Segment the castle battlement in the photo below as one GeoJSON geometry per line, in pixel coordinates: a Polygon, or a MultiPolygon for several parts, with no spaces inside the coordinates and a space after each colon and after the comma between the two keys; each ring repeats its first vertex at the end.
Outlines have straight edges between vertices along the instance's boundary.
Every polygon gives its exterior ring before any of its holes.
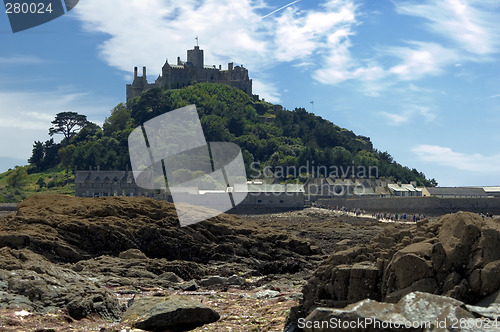
{"type": "Polygon", "coordinates": [[[247,69],[242,66],[235,66],[232,62],[228,63],[227,69],[222,69],[221,65],[217,68],[215,65],[211,66],[204,65],[204,54],[202,49],[195,45],[193,50],[187,50],[187,61],[182,61],[178,56],[176,65],[169,65],[168,58],[162,68],[162,72],[153,84],[147,81],[146,67],[143,67],[143,75],[138,77],[138,68],[134,67],[134,79],[132,84],[126,84],[126,100],[142,95],[144,91],[157,87],[167,89],[178,89],[192,84],[195,82],[199,83],[203,82],[222,83],[239,89],[252,96],[252,81],[249,77],[247,69]]]}

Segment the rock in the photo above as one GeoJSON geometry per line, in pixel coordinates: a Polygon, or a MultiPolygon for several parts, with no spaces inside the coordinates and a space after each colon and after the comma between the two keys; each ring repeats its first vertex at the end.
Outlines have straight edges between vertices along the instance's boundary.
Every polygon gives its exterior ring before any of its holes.
{"type": "Polygon", "coordinates": [[[406,295],[396,304],[379,302],[374,300],[368,299],[349,305],[343,309],[319,308],[314,309],[305,319],[300,319],[297,324],[298,328],[303,328],[303,332],[326,332],[343,328],[350,331],[396,331],[409,330],[417,331],[432,330],[445,327],[451,328],[451,323],[463,321],[467,319],[474,319],[474,315],[465,307],[464,303],[447,297],[418,292],[414,292],[406,295]]]}
{"type": "Polygon", "coordinates": [[[481,270],[480,275],[481,280],[480,281],[480,295],[484,296],[492,293],[499,289],[500,285],[500,260],[498,260],[489,263],[481,270]]]}
{"type": "Polygon", "coordinates": [[[237,275],[233,275],[229,277],[228,277],[225,284],[235,286],[240,286],[245,284],[245,279],[242,278],[237,275]]]}
{"type": "Polygon", "coordinates": [[[12,294],[4,291],[0,291],[0,307],[7,309],[24,309],[29,311],[33,311],[35,310],[33,302],[27,297],[23,295],[17,294],[12,294]]]}
{"type": "Polygon", "coordinates": [[[490,320],[490,321],[495,322],[495,328],[497,331],[500,327],[500,322],[498,322],[500,315],[500,305],[496,304],[488,307],[486,307],[467,305],[466,306],[469,311],[474,314],[475,317],[483,317],[490,320]]]}
{"type": "Polygon", "coordinates": [[[485,307],[488,307],[492,305],[499,305],[500,307],[500,290],[482,299],[474,305],[485,307]]]}
{"type": "Polygon", "coordinates": [[[341,246],[348,245],[352,242],[350,239],[345,239],[343,240],[342,240],[338,242],[337,241],[337,245],[341,246]]]}
{"type": "Polygon", "coordinates": [[[175,283],[180,283],[185,281],[174,273],[167,271],[158,276],[157,279],[162,280],[163,280],[175,283]]]}
{"type": "Polygon", "coordinates": [[[123,251],[119,253],[119,258],[124,259],[147,259],[147,257],[143,252],[138,249],[128,249],[130,250],[123,251]]]}
{"type": "Polygon", "coordinates": [[[421,292],[413,292],[403,297],[398,303],[398,309],[403,316],[411,322],[424,321],[434,323],[437,321],[443,321],[447,320],[449,322],[455,320],[461,321],[465,319],[474,318],[472,313],[468,312],[463,302],[447,297],[421,292]]]}
{"type": "Polygon", "coordinates": [[[148,331],[188,331],[201,326],[215,322],[220,319],[220,315],[212,309],[198,302],[185,297],[177,296],[172,295],[166,298],[160,297],[146,297],[136,298],[132,304],[123,315],[122,322],[130,325],[135,328],[142,329],[148,331]]]}
{"type": "Polygon", "coordinates": [[[470,253],[476,249],[476,243],[481,235],[481,230],[484,224],[483,219],[476,214],[464,212],[446,215],[440,218],[442,225],[439,231],[439,240],[442,244],[446,252],[447,260],[446,258],[447,269],[453,269],[460,273],[468,267],[470,253]]]}
{"type": "Polygon", "coordinates": [[[71,269],[62,268],[52,263],[45,258],[26,249],[18,250],[5,247],[0,249],[0,281],[7,284],[8,288],[3,288],[0,303],[0,307],[27,309],[39,311],[46,311],[51,308],[66,308],[70,316],[79,320],[92,314],[98,314],[105,318],[115,320],[119,318],[121,314],[117,299],[110,294],[106,289],[98,286],[87,278],[83,278],[71,269]]]}
{"type": "Polygon", "coordinates": [[[189,281],[184,283],[180,285],[180,288],[184,291],[195,291],[199,289],[199,286],[195,280],[191,280],[189,281]]]}
{"type": "MultiPolygon", "coordinates": [[[[27,248],[55,262],[65,262],[76,263],[105,255],[130,260],[163,258],[169,261],[181,260],[205,264],[216,262],[230,262],[244,263],[248,258],[251,248],[257,251],[266,268],[259,272],[263,274],[297,272],[309,264],[304,257],[316,254],[320,251],[306,241],[281,231],[276,232],[264,229],[255,221],[243,219],[233,215],[223,214],[189,227],[180,227],[175,207],[172,203],[141,197],[116,197],[82,198],[59,195],[36,195],[28,198],[18,205],[18,211],[2,218],[0,225],[0,247],[6,246],[17,249],[27,248]]],[[[184,275],[174,272],[185,280],[184,275]]]]}
{"type": "Polygon", "coordinates": [[[268,299],[276,297],[280,295],[280,292],[272,290],[261,290],[253,294],[246,294],[242,296],[246,298],[259,299],[268,299]]]}
{"type": "Polygon", "coordinates": [[[382,291],[384,296],[390,295],[391,300],[399,300],[396,295],[403,296],[412,291],[426,291],[430,288],[426,286],[429,282],[419,283],[422,280],[432,279],[434,276],[434,270],[430,259],[433,245],[429,243],[418,243],[409,245],[396,253],[389,264],[384,276],[385,278],[382,291]],[[420,285],[426,287],[426,289],[420,289],[420,285]],[[406,290],[403,292],[399,291],[406,290]]]}
{"type": "Polygon", "coordinates": [[[500,290],[500,249],[500,220],[484,219],[473,213],[460,212],[443,216],[436,220],[431,220],[401,229],[396,225],[386,228],[383,235],[374,238],[369,243],[356,245],[348,249],[335,252],[320,264],[303,289],[304,296],[299,306],[292,310],[289,317],[289,323],[296,323],[299,317],[304,317],[319,305],[339,308],[366,298],[395,303],[410,293],[419,291],[439,295],[446,295],[471,305],[500,290]]]}
{"type": "Polygon", "coordinates": [[[378,281],[379,271],[377,267],[374,263],[370,262],[354,263],[350,269],[349,284],[347,298],[348,301],[353,302],[358,301],[362,299],[369,298],[378,298],[378,291],[377,293],[378,286],[378,281]]]}
{"type": "Polygon", "coordinates": [[[208,287],[220,285],[224,285],[226,283],[227,279],[219,276],[210,276],[207,278],[201,279],[200,282],[200,286],[204,287],[208,287]]]}
{"type": "Polygon", "coordinates": [[[71,266],[73,270],[86,277],[96,278],[99,282],[104,283],[138,287],[171,287],[173,283],[182,282],[185,280],[196,279],[206,274],[204,267],[199,264],[188,261],[171,261],[164,259],[123,259],[106,255],[87,260],[83,260],[71,266]]]}

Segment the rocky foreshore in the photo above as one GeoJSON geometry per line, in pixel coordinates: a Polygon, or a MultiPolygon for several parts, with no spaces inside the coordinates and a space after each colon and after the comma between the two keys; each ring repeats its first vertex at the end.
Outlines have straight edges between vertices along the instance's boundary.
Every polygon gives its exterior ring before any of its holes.
{"type": "MultiPolygon", "coordinates": [[[[413,330],[419,331],[444,329],[466,331],[473,324],[478,325],[472,330],[481,330],[491,322],[500,330],[498,298],[500,283],[500,220],[481,217],[474,213],[460,212],[443,216],[436,220],[427,219],[410,228],[401,230],[396,227],[389,227],[367,244],[359,245],[334,253],[321,263],[303,289],[304,297],[299,306],[294,308],[289,318],[288,331],[300,331],[299,320],[306,326],[305,322],[319,322],[338,319],[347,323],[366,319],[382,322],[428,322],[431,326],[427,329],[421,326],[413,330]],[[323,307],[344,309],[319,309],[323,307]]],[[[371,326],[357,329],[361,331],[397,331],[400,326],[384,329],[371,326]]],[[[330,331],[323,328],[305,328],[304,331],[330,331]]]]}
{"type": "Polygon", "coordinates": [[[349,322],[362,319],[386,324],[357,329],[361,331],[383,331],[389,322],[408,323],[417,318],[435,322],[428,330],[436,329],[436,322],[468,319],[477,324],[498,318],[497,302],[499,285],[498,275],[500,263],[500,222],[468,213],[459,213],[417,223],[384,224],[371,219],[344,216],[328,210],[310,209],[276,214],[238,217],[224,214],[201,223],[183,228],[179,227],[173,204],[143,198],[113,198],[85,199],[53,195],[31,198],[19,204],[18,210],[0,219],[0,331],[77,331],[90,330],[113,331],[139,330],[200,331],[331,331],[332,326],[323,326],[326,321],[349,322]]]}

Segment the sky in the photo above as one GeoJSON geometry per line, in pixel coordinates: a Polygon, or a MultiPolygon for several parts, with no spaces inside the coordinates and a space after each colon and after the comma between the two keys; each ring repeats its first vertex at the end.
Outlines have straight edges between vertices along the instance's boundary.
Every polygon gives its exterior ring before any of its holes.
{"type": "Polygon", "coordinates": [[[125,85],[133,80],[133,66],[147,66],[148,81],[155,81],[166,59],[175,64],[177,57],[186,60],[186,51],[196,45],[196,36],[205,55],[205,64],[226,67],[228,62],[244,66],[253,80],[253,92],[269,102],[280,104],[290,110],[301,107],[357,134],[370,137],[376,149],[389,152],[397,162],[425,173],[428,178],[435,178],[441,186],[475,186],[500,185],[500,7],[498,0],[417,0],[413,1],[361,0],[231,0],[81,0],[73,10],[51,22],[13,34],[4,7],[0,14],[0,171],[27,163],[34,140],[47,141],[50,123],[58,112],[72,111],[87,115],[89,120],[101,124],[116,104],[125,101],[125,85]]]}

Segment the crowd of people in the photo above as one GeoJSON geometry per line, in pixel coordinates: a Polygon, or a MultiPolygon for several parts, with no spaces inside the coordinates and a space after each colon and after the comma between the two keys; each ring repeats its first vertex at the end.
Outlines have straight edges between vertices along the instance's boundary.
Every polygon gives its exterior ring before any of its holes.
{"type": "MultiPolygon", "coordinates": [[[[413,222],[417,222],[425,219],[425,214],[418,214],[394,213],[372,213],[369,215],[366,214],[366,211],[358,208],[349,209],[344,206],[334,206],[318,204],[316,202],[312,202],[310,206],[314,207],[339,212],[356,216],[360,216],[371,217],[378,220],[383,221],[413,222]]],[[[493,214],[489,213],[478,213],[478,215],[484,218],[494,218],[493,214]]]]}
{"type": "Polygon", "coordinates": [[[377,213],[372,213],[373,217],[379,220],[384,220],[410,222],[416,222],[425,219],[425,215],[423,214],[416,214],[408,215],[405,213],[401,214],[377,213]]]}

